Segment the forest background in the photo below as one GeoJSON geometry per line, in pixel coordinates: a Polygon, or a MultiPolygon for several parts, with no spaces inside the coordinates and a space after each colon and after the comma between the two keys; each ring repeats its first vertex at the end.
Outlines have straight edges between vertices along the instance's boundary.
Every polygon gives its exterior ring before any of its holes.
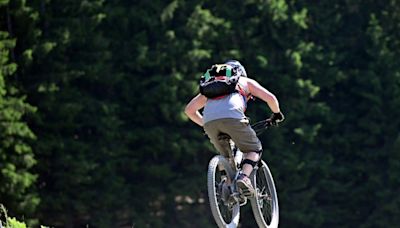
{"type": "MultiPolygon", "coordinates": [[[[198,91],[198,79],[211,64],[235,58],[244,64],[249,76],[257,80],[277,96],[287,120],[277,128],[271,129],[260,137],[264,147],[263,159],[267,161],[274,175],[280,201],[280,227],[361,227],[397,227],[400,222],[400,4],[398,0],[334,0],[326,1],[284,0],[233,0],[229,1],[191,0],[112,0],[0,0],[0,201],[8,210],[9,215],[34,226],[38,224],[58,227],[215,227],[206,198],[206,173],[208,161],[216,153],[200,128],[188,120],[183,111],[186,104],[198,91]]],[[[249,103],[248,114],[252,120],[266,119],[272,111],[260,100],[249,103]]],[[[248,205],[242,213],[242,227],[254,227],[255,223],[248,205]]]]}

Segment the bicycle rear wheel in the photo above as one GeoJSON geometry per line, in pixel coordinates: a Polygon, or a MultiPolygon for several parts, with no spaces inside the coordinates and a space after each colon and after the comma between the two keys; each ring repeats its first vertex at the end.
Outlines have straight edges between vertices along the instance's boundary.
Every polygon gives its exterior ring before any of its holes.
{"type": "Polygon", "coordinates": [[[213,216],[217,224],[220,228],[233,227],[237,227],[239,222],[240,214],[240,207],[239,203],[229,202],[229,198],[230,192],[228,188],[227,189],[228,183],[232,183],[235,176],[235,171],[231,167],[227,159],[221,155],[217,155],[211,159],[208,168],[208,178],[207,178],[209,202],[213,216]]]}
{"type": "Polygon", "coordinates": [[[252,209],[257,223],[259,227],[264,228],[277,228],[279,221],[279,212],[278,199],[274,182],[272,175],[266,163],[261,160],[259,167],[254,170],[252,178],[252,183],[256,190],[256,194],[255,197],[250,198],[252,209]]]}

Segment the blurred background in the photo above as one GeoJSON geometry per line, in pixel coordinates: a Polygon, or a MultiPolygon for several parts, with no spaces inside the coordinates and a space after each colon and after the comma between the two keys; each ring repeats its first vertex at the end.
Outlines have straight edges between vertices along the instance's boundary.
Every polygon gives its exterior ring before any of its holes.
{"type": "MultiPolygon", "coordinates": [[[[198,79],[211,64],[233,59],[241,61],[250,77],[257,80],[277,96],[287,120],[278,127],[270,130],[260,137],[264,147],[263,159],[267,161],[274,176],[280,201],[280,228],[307,227],[361,227],[397,227],[400,222],[400,2],[395,0],[332,0],[328,1],[282,0],[233,0],[229,1],[193,0],[74,0],[0,0],[0,201],[7,209],[8,215],[34,227],[40,224],[55,227],[216,227],[207,204],[206,175],[208,162],[215,152],[201,128],[189,121],[183,112],[185,105],[198,91],[198,79]]],[[[262,101],[250,102],[247,115],[254,121],[268,118],[271,112],[262,101]]],[[[241,215],[242,227],[256,227],[250,206],[246,205],[241,215]]]]}

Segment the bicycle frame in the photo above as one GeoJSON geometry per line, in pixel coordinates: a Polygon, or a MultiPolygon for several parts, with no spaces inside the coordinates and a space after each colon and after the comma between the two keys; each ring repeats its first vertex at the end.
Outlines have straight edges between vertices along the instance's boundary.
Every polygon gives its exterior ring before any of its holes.
{"type": "Polygon", "coordinates": [[[243,157],[243,152],[241,152],[239,148],[237,148],[235,144],[231,138],[227,135],[222,134],[224,135],[220,135],[219,140],[226,140],[230,147],[228,160],[231,167],[235,172],[235,176],[231,183],[229,184],[231,192],[227,203],[229,208],[232,208],[235,204],[239,203],[241,207],[247,203],[247,197],[243,196],[238,190],[236,183],[236,180],[239,174],[240,169],[240,165],[242,161],[243,157]]]}

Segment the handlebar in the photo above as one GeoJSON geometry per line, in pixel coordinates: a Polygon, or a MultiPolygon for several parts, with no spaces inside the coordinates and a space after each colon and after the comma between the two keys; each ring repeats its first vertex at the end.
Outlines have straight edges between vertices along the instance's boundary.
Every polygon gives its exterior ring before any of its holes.
{"type": "Polygon", "coordinates": [[[273,126],[273,123],[270,121],[266,120],[262,120],[262,121],[257,122],[251,125],[251,126],[256,133],[256,135],[260,135],[261,134],[267,129],[272,126],[273,126]]]}
{"type": "MultiPolygon", "coordinates": [[[[266,130],[272,126],[274,126],[274,124],[270,121],[266,119],[255,123],[251,125],[251,126],[256,133],[257,136],[261,134],[266,130]]],[[[219,140],[229,140],[230,138],[230,136],[224,133],[221,133],[218,137],[219,140]]]]}

